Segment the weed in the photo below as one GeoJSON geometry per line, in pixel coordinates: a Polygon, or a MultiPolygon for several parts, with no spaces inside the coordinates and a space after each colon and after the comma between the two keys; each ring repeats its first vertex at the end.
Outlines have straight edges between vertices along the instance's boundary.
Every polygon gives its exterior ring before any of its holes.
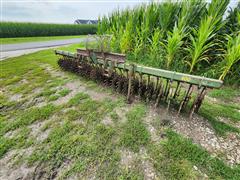
{"type": "Polygon", "coordinates": [[[48,99],[50,101],[54,101],[60,98],[60,95],[59,95],[53,94],[55,95],[51,95],[48,99]]]}
{"type": "Polygon", "coordinates": [[[68,89],[64,89],[59,92],[57,93],[62,97],[63,97],[67,95],[72,91],[68,89]]]}
{"type": "Polygon", "coordinates": [[[80,104],[82,100],[89,99],[90,98],[89,95],[88,95],[84,93],[80,93],[76,94],[73,98],[69,100],[68,105],[70,106],[74,106],[80,104]]]}

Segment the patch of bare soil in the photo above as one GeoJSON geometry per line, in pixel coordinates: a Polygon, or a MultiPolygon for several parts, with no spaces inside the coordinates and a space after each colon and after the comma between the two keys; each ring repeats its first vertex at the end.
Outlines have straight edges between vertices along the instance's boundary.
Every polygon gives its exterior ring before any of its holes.
{"type": "Polygon", "coordinates": [[[235,97],[233,101],[236,103],[240,104],[240,96],[237,96],[236,99],[235,97]]]}
{"type": "MultiPolygon", "coordinates": [[[[34,147],[28,147],[30,148],[22,149],[18,149],[9,151],[4,157],[0,159],[0,179],[4,179],[3,180],[7,179],[12,180],[19,179],[23,179],[27,180],[30,179],[34,179],[34,177],[39,177],[42,175],[37,174],[36,176],[36,170],[37,166],[29,166],[25,163],[24,162],[16,165],[14,163],[15,160],[17,160],[22,157],[27,157],[33,153],[33,151],[34,147]]],[[[41,130],[43,126],[51,120],[55,117],[53,117],[49,119],[49,120],[37,122],[30,125],[29,128],[32,130],[28,137],[33,137],[39,142],[41,142],[47,138],[50,131],[50,129],[45,130],[44,132],[41,130]]],[[[18,131],[19,130],[15,130],[7,133],[4,135],[10,138],[14,136],[18,131]]]]}
{"type": "Polygon", "coordinates": [[[13,138],[17,135],[20,130],[21,129],[18,129],[9,131],[5,134],[4,133],[4,137],[9,138],[13,138]]]}
{"type": "MultiPolygon", "coordinates": [[[[231,119],[223,117],[217,117],[218,120],[224,123],[229,124],[232,126],[233,126],[240,129],[240,122],[233,122],[231,119]]],[[[239,116],[240,114],[240,109],[239,111],[239,116]]]]}
{"type": "MultiPolygon", "coordinates": [[[[133,104],[128,104],[125,106],[116,107],[113,111],[117,114],[118,120],[117,118],[117,123],[124,123],[128,120],[127,119],[126,115],[129,110],[133,107],[133,104]]],[[[103,118],[102,122],[103,124],[108,126],[112,126],[114,125],[114,121],[110,115],[108,114],[107,116],[103,118]]]]}
{"type": "Polygon", "coordinates": [[[12,101],[17,101],[17,102],[21,100],[22,96],[22,94],[11,94],[13,95],[9,96],[9,100],[12,101]]]}
{"type": "MultiPolygon", "coordinates": [[[[112,100],[116,100],[118,98],[115,96],[111,95],[108,93],[101,92],[97,90],[92,90],[90,89],[79,80],[73,80],[63,85],[63,88],[66,88],[72,91],[67,95],[58,99],[52,103],[59,105],[66,103],[78,93],[80,93],[80,92],[88,94],[93,100],[98,100],[100,101],[105,99],[108,98],[112,100]]],[[[66,78],[68,77],[64,71],[59,71],[54,69],[47,65],[43,65],[43,66],[47,72],[51,74],[54,77],[59,77],[66,78]]]]}
{"type": "Polygon", "coordinates": [[[120,153],[121,153],[121,159],[120,163],[122,167],[127,168],[131,168],[134,164],[134,160],[135,162],[137,158],[137,154],[127,149],[122,149],[120,153]]]}
{"type": "MultiPolygon", "coordinates": [[[[156,108],[152,106],[150,106],[147,113],[146,118],[145,116],[144,121],[148,130],[149,131],[151,136],[151,140],[154,142],[160,142],[161,140],[164,136],[164,135],[160,133],[162,132],[159,132],[159,129],[156,129],[154,124],[156,124],[156,122],[160,124],[163,119],[164,119],[165,113],[161,112],[159,108],[156,108]],[[160,116],[161,113],[161,117],[160,116]]],[[[161,126],[162,129],[165,129],[163,128],[165,127],[161,126]]]]}
{"type": "Polygon", "coordinates": [[[105,99],[108,98],[113,99],[111,100],[116,100],[116,97],[110,95],[106,93],[94,91],[89,89],[80,82],[80,80],[75,80],[77,81],[73,81],[66,83],[67,84],[63,85],[63,88],[66,88],[72,91],[67,95],[58,99],[52,103],[59,105],[66,103],[78,93],[82,92],[87,94],[94,100],[100,101],[105,99]]]}
{"type": "Polygon", "coordinates": [[[50,118],[49,120],[42,122],[37,122],[33,124],[32,123],[29,127],[31,130],[30,136],[35,138],[38,142],[42,142],[43,141],[47,138],[50,131],[50,129],[45,130],[44,132],[41,130],[43,126],[51,120],[50,118]]]}
{"type": "Polygon", "coordinates": [[[24,103],[24,107],[28,108],[26,107],[31,107],[35,106],[36,107],[41,107],[47,105],[46,99],[43,97],[34,97],[34,95],[33,95],[29,97],[28,97],[27,101],[24,103]]]}
{"type": "Polygon", "coordinates": [[[23,79],[18,82],[21,84],[26,84],[30,82],[26,79],[23,79]]]}
{"type": "MultiPolygon", "coordinates": [[[[66,160],[66,161],[62,163],[60,167],[58,168],[58,172],[56,178],[57,179],[62,180],[65,174],[66,173],[70,170],[74,163],[70,160],[66,160]]],[[[68,177],[64,179],[70,179],[72,180],[77,178],[71,177],[72,178],[68,177]]]]}
{"type": "Polygon", "coordinates": [[[179,133],[183,135],[188,138],[192,139],[194,143],[196,143],[200,145],[204,148],[214,156],[218,156],[224,159],[227,163],[231,165],[240,164],[240,140],[239,135],[233,133],[229,133],[226,137],[221,137],[217,136],[217,135],[209,123],[203,118],[197,115],[194,116],[191,120],[188,118],[181,115],[181,116],[177,117],[176,112],[172,111],[169,115],[168,117],[171,122],[172,128],[176,130],[179,133]]]}
{"type": "Polygon", "coordinates": [[[1,159],[0,160],[0,179],[5,180],[10,180],[23,179],[27,180],[28,179],[32,179],[31,177],[35,167],[30,167],[26,164],[16,165],[13,164],[14,160],[16,157],[23,156],[27,156],[31,154],[32,153],[32,149],[30,146],[30,148],[19,150],[20,149],[10,151],[1,159]]]}
{"type": "Polygon", "coordinates": [[[36,97],[36,95],[40,93],[43,89],[44,88],[37,88],[32,91],[32,92],[25,95],[21,94],[7,94],[8,91],[7,90],[3,90],[7,96],[10,102],[11,101],[20,102],[19,106],[21,106],[21,108],[25,108],[35,106],[40,107],[46,105],[45,98],[43,97],[36,97]]]}
{"type": "Polygon", "coordinates": [[[115,109],[116,113],[118,116],[121,123],[125,123],[127,120],[126,114],[127,114],[132,107],[132,106],[133,105],[129,104],[123,107],[117,108],[115,109]]]}
{"type": "Polygon", "coordinates": [[[149,180],[158,179],[157,173],[156,173],[152,163],[147,154],[146,150],[143,148],[141,148],[139,152],[140,153],[135,153],[127,149],[125,149],[121,150],[121,159],[120,164],[123,169],[127,169],[138,168],[142,171],[144,175],[144,179],[149,180]]]}
{"type": "MultiPolygon", "coordinates": [[[[27,180],[30,179],[35,179],[54,178],[68,166],[69,162],[67,161],[63,163],[60,167],[56,167],[52,169],[49,169],[49,166],[45,164],[40,164],[32,166],[28,166],[25,162],[15,165],[13,161],[17,160],[22,157],[27,157],[33,153],[33,151],[34,147],[30,147],[26,149],[18,149],[9,151],[1,160],[0,158],[0,179],[10,179],[8,180],[23,179],[27,180]]],[[[47,129],[44,131],[41,130],[45,124],[54,119],[54,117],[52,117],[48,120],[34,123],[29,126],[28,127],[32,130],[29,136],[35,138],[38,142],[42,142],[43,141],[47,138],[49,133],[51,129],[47,129]]],[[[6,134],[6,136],[10,137],[14,135],[16,131],[9,133],[6,134]]]]}
{"type": "Polygon", "coordinates": [[[102,122],[104,125],[109,126],[113,125],[113,123],[112,119],[108,114],[107,116],[103,118],[102,122]]]}
{"type": "Polygon", "coordinates": [[[41,68],[42,67],[49,73],[54,77],[65,77],[66,76],[65,72],[56,70],[54,69],[50,66],[46,64],[41,64],[41,68]]]}
{"type": "Polygon", "coordinates": [[[157,179],[158,179],[155,170],[151,161],[148,157],[146,150],[143,148],[141,148],[139,154],[142,161],[141,165],[144,173],[144,179],[148,180],[157,179]]]}
{"type": "Polygon", "coordinates": [[[38,163],[40,164],[36,165],[32,174],[32,178],[30,179],[55,179],[57,176],[59,172],[58,169],[59,171],[60,166],[52,167],[48,165],[50,164],[44,163],[38,163]]]}

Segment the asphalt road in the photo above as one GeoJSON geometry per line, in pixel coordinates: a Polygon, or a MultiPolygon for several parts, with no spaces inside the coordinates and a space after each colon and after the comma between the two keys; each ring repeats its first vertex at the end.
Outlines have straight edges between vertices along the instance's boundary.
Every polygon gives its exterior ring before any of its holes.
{"type": "Polygon", "coordinates": [[[31,49],[42,48],[58,46],[70,44],[79,43],[85,40],[85,38],[73,38],[75,39],[58,40],[45,41],[35,42],[22,43],[16,44],[7,44],[1,45],[1,49],[0,50],[1,52],[14,51],[18,50],[31,49]]]}
{"type": "Polygon", "coordinates": [[[6,44],[2,45],[1,43],[0,52],[0,60],[3,60],[12,57],[20,56],[21,55],[31,53],[45,49],[61,46],[78,43],[85,41],[85,38],[73,38],[75,39],[57,40],[46,41],[34,42],[23,43],[13,44],[6,44]]]}

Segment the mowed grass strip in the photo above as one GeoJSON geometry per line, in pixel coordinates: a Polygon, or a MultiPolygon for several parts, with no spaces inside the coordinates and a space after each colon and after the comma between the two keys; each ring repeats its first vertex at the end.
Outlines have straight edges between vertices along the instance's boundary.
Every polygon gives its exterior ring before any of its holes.
{"type": "Polygon", "coordinates": [[[25,37],[9,38],[0,38],[1,45],[2,44],[15,44],[19,43],[36,42],[44,41],[59,40],[71,39],[78,38],[84,38],[87,36],[83,35],[77,35],[73,36],[53,36],[37,37],[25,37]]]}

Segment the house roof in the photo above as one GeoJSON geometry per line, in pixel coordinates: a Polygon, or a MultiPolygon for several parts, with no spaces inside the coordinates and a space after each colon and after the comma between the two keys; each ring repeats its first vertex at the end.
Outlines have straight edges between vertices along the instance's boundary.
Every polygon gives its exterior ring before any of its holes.
{"type": "Polygon", "coordinates": [[[97,24],[98,22],[98,20],[87,20],[77,19],[77,21],[76,19],[74,23],[79,24],[97,24]]]}

